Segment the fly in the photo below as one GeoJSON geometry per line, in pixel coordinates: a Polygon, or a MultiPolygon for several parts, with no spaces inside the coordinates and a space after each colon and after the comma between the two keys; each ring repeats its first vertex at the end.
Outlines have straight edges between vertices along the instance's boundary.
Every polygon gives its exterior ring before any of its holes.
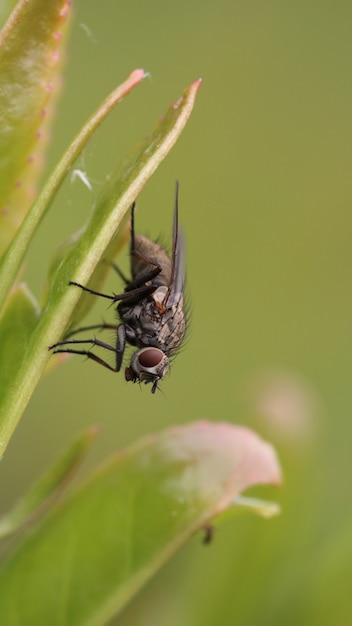
{"type": "Polygon", "coordinates": [[[125,283],[124,293],[113,295],[105,294],[91,289],[73,281],[69,283],[91,294],[118,302],[116,309],[120,324],[101,324],[77,329],[68,334],[64,340],[49,347],[54,353],[63,352],[83,355],[114,372],[119,372],[122,365],[126,344],[136,347],[129,366],[125,368],[125,377],[126,381],[150,383],[152,393],[156,392],[159,381],[165,377],[170,367],[170,357],[174,356],[181,344],[185,335],[186,323],[183,292],[185,276],[184,261],[184,241],[178,226],[178,196],[179,186],[176,182],[172,251],[171,259],[162,246],[142,235],[136,235],[134,227],[135,217],[135,202],[131,210],[131,230],[130,257],[131,279],[127,280],[115,265],[116,270],[125,283]],[[84,330],[116,330],[116,340],[114,346],[94,338],[80,340],[68,338],[84,330]],[[115,365],[111,365],[106,361],[83,345],[90,344],[115,353],[115,365]]]}

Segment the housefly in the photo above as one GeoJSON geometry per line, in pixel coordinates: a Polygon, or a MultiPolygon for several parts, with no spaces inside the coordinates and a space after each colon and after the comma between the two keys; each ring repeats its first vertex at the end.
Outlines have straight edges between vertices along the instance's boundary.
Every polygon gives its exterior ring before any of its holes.
{"type": "Polygon", "coordinates": [[[178,225],[178,181],[176,185],[172,249],[171,258],[160,244],[151,240],[144,236],[135,234],[135,202],[132,206],[131,214],[130,268],[131,272],[131,280],[126,278],[115,265],[114,267],[125,283],[124,293],[111,295],[92,290],[76,282],[69,283],[93,295],[109,299],[113,302],[118,302],[116,309],[120,322],[116,324],[101,324],[77,329],[68,334],[64,340],[49,347],[55,353],[61,352],[84,355],[99,364],[115,372],[120,371],[127,343],[137,348],[132,357],[129,366],[125,368],[126,381],[151,383],[151,392],[155,393],[159,383],[169,371],[171,357],[176,353],[184,338],[186,326],[183,291],[185,274],[184,265],[184,241],[178,225]],[[101,341],[94,337],[87,339],[67,339],[83,331],[109,329],[116,332],[114,345],[101,341]],[[115,354],[115,364],[112,365],[83,345],[88,343],[92,347],[97,346],[115,354]]]}

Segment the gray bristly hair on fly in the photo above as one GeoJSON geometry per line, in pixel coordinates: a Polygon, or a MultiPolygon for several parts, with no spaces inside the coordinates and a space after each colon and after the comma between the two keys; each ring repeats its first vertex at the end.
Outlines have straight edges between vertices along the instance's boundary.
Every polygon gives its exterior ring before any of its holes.
{"type": "Polygon", "coordinates": [[[184,300],[185,266],[184,261],[184,239],[178,224],[178,206],[179,184],[176,180],[172,251],[170,258],[164,247],[144,236],[135,234],[135,202],[131,209],[131,232],[130,255],[131,279],[127,279],[117,267],[113,266],[125,284],[124,293],[111,295],[95,291],[72,280],[69,284],[93,295],[109,299],[114,303],[118,302],[116,309],[120,322],[116,324],[100,324],[77,329],[69,333],[63,340],[49,347],[55,353],[70,353],[83,355],[114,372],[120,372],[127,343],[137,348],[132,357],[129,366],[125,368],[125,381],[151,383],[152,394],[156,392],[159,381],[163,379],[169,370],[171,357],[175,355],[185,337],[186,323],[184,300]],[[94,337],[87,339],[68,339],[79,333],[91,330],[114,330],[116,334],[115,344],[111,345],[94,337]],[[113,366],[90,350],[84,347],[84,343],[99,347],[115,354],[115,365],[113,366]]]}

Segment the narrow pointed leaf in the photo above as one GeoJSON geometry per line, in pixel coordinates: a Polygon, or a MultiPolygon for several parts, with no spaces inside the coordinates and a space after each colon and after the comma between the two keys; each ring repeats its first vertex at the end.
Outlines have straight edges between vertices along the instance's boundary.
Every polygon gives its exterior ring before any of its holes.
{"type": "Polygon", "coordinates": [[[38,197],[30,209],[7,250],[0,262],[0,310],[11,286],[14,282],[29,245],[41,220],[48,209],[53,198],[69,169],[84,147],[89,138],[115,106],[138,84],[142,81],[145,75],[143,70],[135,70],[124,82],[109,95],[92,116],[88,120],[67,150],[44,186],[38,197]]]}
{"type": "Polygon", "coordinates": [[[0,407],[0,446],[3,453],[25,408],[49,358],[48,347],[58,341],[67,327],[81,296],[80,289],[67,287],[70,280],[88,285],[90,279],[109,246],[131,205],[147,181],[171,149],[182,131],[192,111],[200,81],[197,81],[184,91],[183,97],[171,106],[154,131],[112,178],[103,190],[95,212],[77,242],[58,267],[49,292],[49,301],[31,338],[10,389],[6,389],[0,407]]]}
{"type": "MultiPolygon", "coordinates": [[[[111,270],[111,265],[122,248],[126,245],[130,238],[130,223],[129,215],[126,215],[121,224],[121,226],[105,251],[103,259],[99,262],[92,275],[88,287],[97,291],[102,291],[102,286],[108,274],[111,270]]],[[[56,253],[51,265],[49,273],[48,286],[52,285],[56,273],[68,257],[73,253],[78,241],[82,234],[82,230],[80,232],[70,237],[59,249],[56,253]]],[[[86,297],[83,293],[72,317],[70,326],[76,327],[79,323],[88,313],[95,304],[94,298],[90,297],[86,297]]],[[[48,294],[46,289],[45,297],[47,298],[48,294]]]]}
{"type": "Polygon", "coordinates": [[[0,600],[2,619],[7,626],[20,624],[83,625],[96,626],[106,624],[135,594],[156,571],[198,530],[227,508],[241,491],[255,484],[280,483],[280,468],[273,448],[248,429],[223,423],[215,424],[200,422],[161,433],[142,440],[116,457],[79,489],[32,533],[7,561],[0,572],[0,600]]]}
{"type": "Polygon", "coordinates": [[[69,9],[68,0],[20,0],[0,33],[0,257],[16,232],[36,194],[36,184],[42,165],[47,132],[48,121],[58,84],[56,80],[60,57],[58,47],[62,37],[62,31],[69,9]]]}

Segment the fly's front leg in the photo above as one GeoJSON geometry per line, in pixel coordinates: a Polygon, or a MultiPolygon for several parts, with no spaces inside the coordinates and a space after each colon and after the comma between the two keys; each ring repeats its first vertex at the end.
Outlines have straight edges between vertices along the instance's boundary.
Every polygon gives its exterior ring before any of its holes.
{"type": "Polygon", "coordinates": [[[115,299],[115,295],[106,294],[104,293],[93,290],[75,281],[69,281],[69,285],[77,286],[78,287],[84,291],[91,294],[99,297],[103,297],[114,301],[115,299]]]}
{"type": "MultiPolygon", "coordinates": [[[[148,295],[154,292],[157,287],[153,286],[144,284],[145,278],[140,286],[136,287],[134,284],[130,283],[129,287],[124,293],[118,294],[105,294],[101,292],[96,291],[84,286],[79,283],[74,281],[70,281],[69,285],[77,286],[84,291],[93,295],[109,299],[113,302],[121,301],[126,300],[131,300],[131,298],[135,298],[139,299],[148,295]]],[[[153,273],[152,278],[162,270],[158,268],[157,272],[155,274],[153,273]]],[[[147,280],[151,280],[150,278],[147,280]]]]}
{"type": "MultiPolygon", "coordinates": [[[[83,340],[72,339],[59,342],[50,346],[48,350],[53,350],[53,354],[60,353],[66,353],[83,355],[101,365],[114,372],[120,371],[126,344],[126,332],[124,323],[117,326],[112,326],[116,331],[116,343],[114,347],[107,343],[94,338],[83,340]],[[68,346],[77,346],[86,345],[86,343],[112,352],[115,354],[115,366],[111,366],[109,363],[86,348],[82,349],[68,346]]],[[[106,328],[111,328],[111,325],[102,325],[106,328]]],[[[101,328],[101,324],[98,328],[101,328]]]]}

